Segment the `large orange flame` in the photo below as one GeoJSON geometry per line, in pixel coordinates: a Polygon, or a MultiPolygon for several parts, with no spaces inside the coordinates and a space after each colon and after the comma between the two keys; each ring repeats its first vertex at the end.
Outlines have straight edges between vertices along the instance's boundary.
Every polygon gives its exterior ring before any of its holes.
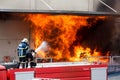
{"type": "MultiPolygon", "coordinates": [[[[77,31],[83,27],[85,27],[90,28],[92,24],[96,24],[99,19],[104,20],[105,18],[105,16],[86,16],[68,15],[61,15],[43,14],[29,14],[27,18],[28,21],[31,21],[32,25],[32,37],[34,41],[35,45],[35,49],[43,42],[41,41],[46,41],[48,42],[50,47],[49,49],[49,53],[46,53],[57,61],[79,61],[85,57],[98,56],[102,55],[100,54],[102,53],[95,51],[97,50],[92,51],[88,46],[88,48],[84,48],[80,43],[75,46],[73,46],[73,51],[70,50],[70,47],[72,44],[76,39],[76,35],[77,31]],[[90,21],[88,24],[88,19],[91,19],[89,18],[94,18],[94,20],[91,24],[90,21]],[[73,54],[75,55],[70,55],[73,54]]],[[[42,53],[38,53],[38,55],[40,54],[42,53]]],[[[46,55],[46,54],[44,55],[45,57],[46,55]]]]}

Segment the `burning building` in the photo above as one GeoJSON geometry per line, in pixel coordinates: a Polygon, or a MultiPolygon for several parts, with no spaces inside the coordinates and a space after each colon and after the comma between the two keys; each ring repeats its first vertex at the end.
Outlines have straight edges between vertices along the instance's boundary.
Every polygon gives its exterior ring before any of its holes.
{"type": "MultiPolygon", "coordinates": [[[[44,58],[48,57],[53,58],[53,61],[80,61],[85,59],[83,58],[85,58],[90,61],[94,61],[98,59],[96,58],[89,58],[92,57],[104,56],[115,55],[119,55],[120,51],[119,46],[120,46],[119,41],[119,16],[120,18],[119,14],[99,13],[89,13],[75,12],[67,11],[69,12],[60,11],[62,12],[56,11],[50,12],[24,12],[15,12],[17,13],[11,12],[6,12],[0,13],[1,18],[0,18],[2,23],[2,21],[11,20],[18,20],[25,23],[27,26],[28,32],[26,33],[30,35],[28,37],[29,39],[31,48],[33,48],[36,50],[38,59],[39,58],[44,58]]],[[[108,59],[100,59],[103,61],[108,61],[108,59]]],[[[23,34],[24,32],[25,31],[21,32],[23,34]]]]}

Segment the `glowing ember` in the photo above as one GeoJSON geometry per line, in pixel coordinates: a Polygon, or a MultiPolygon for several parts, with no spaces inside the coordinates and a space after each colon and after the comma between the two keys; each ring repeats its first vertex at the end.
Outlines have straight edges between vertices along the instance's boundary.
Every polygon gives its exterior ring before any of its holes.
{"type": "MultiPolygon", "coordinates": [[[[81,45],[81,42],[77,42],[74,46],[72,43],[78,39],[79,39],[79,41],[84,37],[82,36],[78,37],[80,38],[76,38],[76,35],[78,31],[79,30],[83,27],[89,28],[92,27],[92,24],[96,24],[98,20],[103,20],[106,18],[103,16],[97,16],[99,17],[93,16],[84,16],[66,15],[61,15],[43,14],[29,14],[26,19],[32,23],[32,37],[35,42],[35,47],[36,51],[37,49],[43,41],[45,41],[50,44],[49,49],[47,55],[48,56],[53,58],[57,61],[79,61],[83,60],[83,58],[94,56],[100,56],[101,54],[101,53],[96,51],[96,49],[93,50],[93,51],[88,47],[85,48],[85,47],[81,45]]],[[[44,52],[38,49],[37,54],[38,52],[38,57],[41,57],[42,52],[44,55],[45,53],[44,57],[46,56],[46,52],[44,50],[44,52]]],[[[90,60],[94,60],[91,58],[87,59],[90,60]]],[[[93,59],[96,60],[96,58],[93,59]]]]}

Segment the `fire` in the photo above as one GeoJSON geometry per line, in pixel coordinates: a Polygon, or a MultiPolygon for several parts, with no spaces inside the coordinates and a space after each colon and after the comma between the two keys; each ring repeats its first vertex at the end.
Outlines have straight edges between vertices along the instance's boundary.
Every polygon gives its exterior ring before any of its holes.
{"type": "MultiPolygon", "coordinates": [[[[90,62],[99,61],[104,62],[108,62],[108,58],[106,59],[107,58],[103,59],[105,58],[100,59],[99,56],[101,56],[101,53],[97,51],[96,50],[95,48],[93,52],[90,48],[85,48],[81,46],[77,46],[74,48],[75,56],[71,57],[70,60],[71,61],[81,61],[86,60],[90,62]]],[[[109,52],[105,55],[108,56],[109,52]]]]}
{"type": "MultiPolygon", "coordinates": [[[[79,61],[86,57],[96,56],[100,56],[101,54],[102,53],[98,52],[94,49],[94,51],[92,51],[89,47],[85,48],[86,47],[82,46],[80,42],[77,42],[74,46],[73,42],[76,41],[76,35],[78,31],[79,30],[83,27],[87,27],[88,28],[92,27],[92,24],[96,24],[98,20],[103,20],[107,17],[103,16],[97,16],[99,17],[93,16],[86,16],[68,15],[62,15],[44,14],[29,14],[27,17],[27,21],[30,21],[32,24],[32,38],[34,41],[35,45],[35,49],[37,49],[42,42],[44,41],[48,42],[49,46],[49,49],[47,51],[47,55],[46,52],[44,53],[46,57],[48,55],[53,58],[57,61],[79,61]]],[[[37,54],[39,55],[42,54],[43,52],[41,53],[41,52],[37,54]]],[[[82,39],[82,35],[81,37],[78,39],[82,39]]],[[[91,58],[87,59],[91,61],[91,58]]]]}

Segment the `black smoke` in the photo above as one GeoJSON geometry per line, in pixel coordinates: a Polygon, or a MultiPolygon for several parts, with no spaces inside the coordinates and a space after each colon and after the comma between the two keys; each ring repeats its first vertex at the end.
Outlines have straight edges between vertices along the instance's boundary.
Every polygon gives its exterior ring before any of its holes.
{"type": "MultiPolygon", "coordinates": [[[[113,26],[112,36],[110,37],[112,37],[109,45],[110,47],[110,52],[111,54],[109,55],[114,56],[120,56],[120,27],[119,29],[120,25],[120,16],[118,17],[117,18],[112,20],[111,23],[115,24],[113,26]]],[[[120,7],[119,3],[120,5],[120,0],[101,0],[104,2],[115,10],[116,10],[119,15],[120,10],[119,12],[120,7]]],[[[100,3],[99,4],[96,10],[96,11],[101,12],[113,12],[111,9],[100,3]]],[[[120,62],[118,58],[114,58],[115,63],[116,62],[120,62]]]]}
{"type": "MultiPolygon", "coordinates": [[[[102,52],[103,57],[104,56],[104,54],[105,56],[108,51],[112,52],[113,43],[112,45],[113,34],[115,27],[115,23],[113,21],[114,17],[111,17],[105,20],[98,20],[96,24],[92,21],[94,21],[94,18],[91,18],[87,20],[89,25],[90,22],[92,25],[91,27],[83,27],[78,30],[76,35],[76,39],[73,43],[72,46],[75,46],[80,44],[81,45],[85,47],[86,48],[88,47],[92,49],[93,52],[94,50],[95,49],[100,52],[102,52]]],[[[70,49],[72,50],[73,48],[71,47],[70,49]]]]}

